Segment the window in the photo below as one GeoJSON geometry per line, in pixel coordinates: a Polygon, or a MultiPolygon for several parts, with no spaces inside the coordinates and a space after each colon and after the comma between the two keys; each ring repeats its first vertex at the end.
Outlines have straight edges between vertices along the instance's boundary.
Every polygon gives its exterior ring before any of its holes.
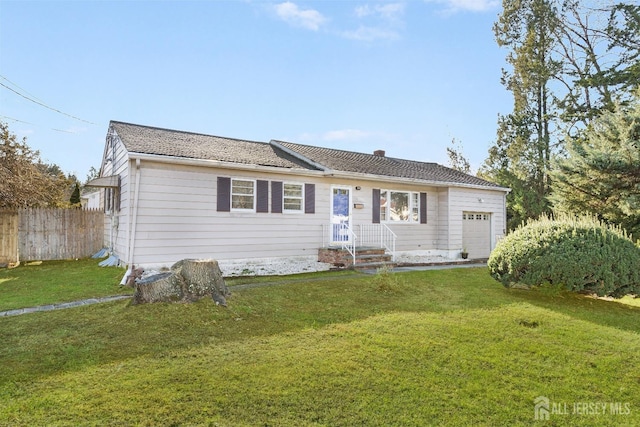
{"type": "Polygon", "coordinates": [[[304,192],[302,184],[284,183],[283,190],[283,206],[284,212],[294,212],[301,213],[303,209],[304,192]]]}
{"type": "Polygon", "coordinates": [[[255,210],[255,181],[251,180],[231,179],[231,208],[234,210],[255,210]]]}
{"type": "Polygon", "coordinates": [[[416,222],[420,222],[420,193],[404,192],[385,190],[381,190],[380,195],[380,221],[416,222]]]}
{"type": "Polygon", "coordinates": [[[114,212],[118,212],[120,209],[120,194],[119,187],[106,187],[105,190],[105,205],[104,203],[105,212],[109,213],[114,212]]]}

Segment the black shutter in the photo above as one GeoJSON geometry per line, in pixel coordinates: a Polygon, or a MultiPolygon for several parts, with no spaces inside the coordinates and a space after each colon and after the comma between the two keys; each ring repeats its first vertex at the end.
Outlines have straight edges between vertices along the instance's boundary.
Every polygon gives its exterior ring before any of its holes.
{"type": "Polygon", "coordinates": [[[379,189],[373,189],[372,192],[372,223],[376,224],[380,223],[380,198],[381,190],[379,189]]]}
{"type": "Polygon", "coordinates": [[[271,213],[282,213],[283,199],[283,182],[273,181],[271,183],[271,213]]]}
{"type": "Polygon", "coordinates": [[[268,186],[269,182],[264,180],[258,180],[256,183],[256,198],[257,196],[256,205],[256,212],[260,213],[264,213],[268,212],[269,205],[268,196],[268,186]]]}
{"type": "Polygon", "coordinates": [[[229,212],[231,203],[231,178],[227,177],[217,177],[217,211],[222,212],[229,212]]]}
{"type": "Polygon", "coordinates": [[[305,214],[311,214],[315,213],[315,184],[305,184],[305,214]]]}
{"type": "Polygon", "coordinates": [[[422,224],[426,224],[427,222],[427,193],[425,193],[421,192],[419,197],[420,203],[419,209],[420,223],[422,224]]]}

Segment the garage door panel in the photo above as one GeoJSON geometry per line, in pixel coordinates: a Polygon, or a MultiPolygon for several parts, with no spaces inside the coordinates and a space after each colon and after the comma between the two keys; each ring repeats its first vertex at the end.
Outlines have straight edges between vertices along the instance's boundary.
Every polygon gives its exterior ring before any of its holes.
{"type": "Polygon", "coordinates": [[[491,215],[488,213],[474,212],[463,212],[463,245],[467,250],[469,254],[469,258],[488,258],[491,250],[491,215]]]}

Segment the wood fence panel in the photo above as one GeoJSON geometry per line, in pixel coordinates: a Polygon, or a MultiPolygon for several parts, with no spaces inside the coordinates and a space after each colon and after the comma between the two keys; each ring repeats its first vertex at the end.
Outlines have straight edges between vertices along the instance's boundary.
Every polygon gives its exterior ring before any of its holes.
{"type": "Polygon", "coordinates": [[[16,263],[18,259],[18,212],[13,210],[0,210],[0,264],[16,263]]]}
{"type": "Polygon", "coordinates": [[[20,259],[24,261],[37,260],[56,260],[80,258],[88,257],[99,251],[103,246],[104,212],[95,210],[69,209],[41,209],[27,208],[19,211],[18,242],[20,253],[20,259]]]}

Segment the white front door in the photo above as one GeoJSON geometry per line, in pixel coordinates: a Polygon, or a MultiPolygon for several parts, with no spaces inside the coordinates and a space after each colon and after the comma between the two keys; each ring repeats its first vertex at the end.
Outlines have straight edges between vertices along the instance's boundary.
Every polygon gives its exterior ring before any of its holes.
{"type": "Polygon", "coordinates": [[[349,231],[351,208],[351,194],[350,187],[336,187],[331,188],[332,193],[331,198],[331,237],[332,243],[342,243],[349,242],[351,238],[349,231]]]}

